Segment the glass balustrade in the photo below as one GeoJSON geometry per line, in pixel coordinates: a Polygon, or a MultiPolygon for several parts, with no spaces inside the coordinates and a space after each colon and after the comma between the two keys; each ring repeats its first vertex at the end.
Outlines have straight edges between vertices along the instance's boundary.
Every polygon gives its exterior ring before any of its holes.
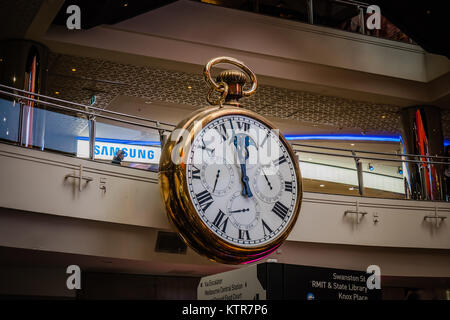
{"type": "Polygon", "coordinates": [[[343,0],[194,0],[196,1],[211,5],[215,5],[279,18],[294,21],[332,28],[354,33],[363,34],[367,36],[372,36],[390,40],[408,43],[413,43],[415,42],[387,19],[380,8],[380,29],[372,29],[367,28],[367,20],[372,13],[367,13],[367,8],[371,3],[361,1],[343,0]]]}
{"type": "Polygon", "coordinates": [[[20,114],[21,112],[20,105],[14,101],[9,100],[4,98],[0,98],[0,138],[2,141],[15,142],[19,142],[19,132],[20,114]]]}
{"type": "MultiPolygon", "coordinates": [[[[20,146],[58,153],[104,163],[110,165],[157,172],[161,151],[161,134],[168,134],[175,126],[168,124],[161,124],[157,121],[81,105],[40,95],[29,97],[25,91],[19,92],[15,89],[0,85],[0,140],[4,143],[12,143],[20,146]]],[[[384,149],[383,141],[373,145],[367,144],[360,150],[340,148],[339,142],[304,141],[290,141],[298,157],[303,180],[303,190],[310,192],[399,199],[408,199],[407,187],[408,185],[405,159],[397,153],[371,151],[384,149]]],[[[407,161],[411,161],[418,166],[448,165],[450,158],[441,157],[433,158],[410,156],[407,161]]],[[[391,142],[385,144],[386,150],[400,149],[400,142],[391,142]]]]}
{"type": "MultiPolygon", "coordinates": [[[[308,142],[303,141],[302,147],[294,147],[298,154],[304,185],[304,191],[338,194],[372,196],[394,198],[405,198],[405,189],[403,173],[402,165],[401,161],[380,161],[375,159],[370,160],[368,159],[360,160],[361,172],[361,176],[358,178],[358,171],[355,160],[350,151],[335,150],[331,153],[328,149],[328,154],[317,154],[317,152],[324,153],[318,147],[304,147],[308,142]],[[363,187],[360,191],[359,187],[360,183],[363,187]]],[[[395,156],[389,159],[396,160],[395,156]]],[[[378,143],[378,148],[382,145],[378,143]]]]}
{"type": "MultiPolygon", "coordinates": [[[[114,123],[114,121],[101,119],[96,119],[96,125],[95,136],[94,159],[118,165],[157,172],[161,152],[160,143],[160,139],[158,131],[145,129],[137,125],[123,124],[114,123]]],[[[83,146],[85,155],[89,147],[89,141],[79,141],[79,145],[83,146]]]]}

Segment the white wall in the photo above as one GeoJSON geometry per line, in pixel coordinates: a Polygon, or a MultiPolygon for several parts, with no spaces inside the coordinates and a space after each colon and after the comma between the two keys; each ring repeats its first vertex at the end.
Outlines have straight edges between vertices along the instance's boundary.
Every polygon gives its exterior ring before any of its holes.
{"type": "MultiPolygon", "coordinates": [[[[0,144],[0,175],[5,183],[0,184],[0,207],[84,219],[161,229],[171,229],[160,196],[157,173],[127,168],[8,145],[0,144]],[[72,178],[65,179],[67,174],[79,174],[79,165],[83,165],[83,175],[91,177],[94,181],[82,184],[82,192],[79,191],[79,181],[72,178]],[[100,187],[100,179],[106,179],[106,194],[100,187]]],[[[450,204],[442,202],[427,202],[354,197],[305,192],[299,220],[288,240],[294,241],[392,247],[428,248],[450,249],[450,234],[447,220],[438,228],[424,221],[424,216],[436,213],[447,217],[450,216],[450,204]],[[352,213],[344,216],[346,210],[355,210],[358,201],[360,210],[368,213],[357,225],[352,213]],[[373,222],[374,214],[378,215],[378,223],[373,222]]]]}
{"type": "MultiPolygon", "coordinates": [[[[72,264],[79,265],[82,270],[100,270],[104,272],[117,272],[132,273],[200,276],[231,270],[238,267],[213,263],[189,249],[185,255],[154,252],[157,229],[63,217],[53,215],[23,212],[14,210],[0,209],[0,246],[15,249],[27,249],[32,250],[31,258],[36,260],[25,259],[26,255],[22,251],[18,256],[18,260],[34,266],[25,276],[26,270],[2,266],[0,278],[1,287],[0,292],[12,294],[16,291],[12,287],[19,284],[17,293],[23,293],[25,287],[28,294],[63,295],[70,295],[70,292],[54,291],[56,283],[61,290],[61,284],[65,284],[66,276],[63,269],[72,264]],[[55,272],[48,270],[38,271],[50,265],[60,268],[55,272]],[[43,290],[36,292],[35,285],[44,285],[43,290]],[[21,277],[21,279],[11,279],[11,277],[21,277]]],[[[382,275],[403,276],[450,277],[450,250],[439,250],[346,245],[292,241],[288,240],[274,253],[263,260],[276,259],[281,263],[338,268],[363,271],[370,265],[375,264],[381,267],[382,275]]]]}
{"type": "Polygon", "coordinates": [[[131,169],[118,166],[34,150],[28,150],[8,145],[0,144],[1,175],[4,181],[9,181],[0,185],[0,206],[22,210],[94,220],[166,229],[170,228],[160,197],[157,173],[147,171],[131,169]],[[79,175],[80,165],[83,165],[83,176],[93,178],[92,183],[83,181],[81,192],[79,188],[79,179],[66,178],[67,175],[79,175]],[[106,192],[101,189],[101,181],[105,181],[106,192]]]}
{"type": "MultiPolygon", "coordinates": [[[[183,0],[140,15],[132,19],[128,19],[113,26],[115,30],[125,31],[133,33],[207,45],[215,47],[235,49],[244,52],[324,65],[424,82],[431,80],[427,78],[423,49],[416,45],[365,36],[340,30],[246,12],[238,10],[209,5],[183,0]]],[[[430,76],[442,75],[445,70],[440,70],[440,74],[435,70],[430,76]]],[[[153,48],[150,52],[156,53],[157,49],[153,48]]],[[[171,56],[177,52],[170,52],[171,56]]]]}
{"type": "Polygon", "coordinates": [[[305,193],[299,220],[288,239],[292,241],[372,246],[389,247],[450,249],[450,236],[448,220],[437,227],[431,223],[424,221],[425,216],[437,214],[441,216],[450,217],[450,204],[441,202],[429,202],[406,200],[397,200],[374,198],[362,198],[350,196],[342,196],[314,193],[305,193]],[[352,213],[345,214],[345,210],[356,211],[357,201],[360,212],[368,213],[357,223],[356,215],[352,213]]]}

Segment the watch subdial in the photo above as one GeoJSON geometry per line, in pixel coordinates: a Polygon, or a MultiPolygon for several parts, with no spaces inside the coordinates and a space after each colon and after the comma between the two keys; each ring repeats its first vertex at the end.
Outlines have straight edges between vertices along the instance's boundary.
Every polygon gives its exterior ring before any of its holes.
{"type": "Polygon", "coordinates": [[[228,202],[226,211],[231,223],[239,230],[250,230],[254,228],[258,223],[260,219],[260,207],[255,197],[246,197],[242,196],[240,192],[235,192],[232,196],[228,202]]]}
{"type": "Polygon", "coordinates": [[[224,159],[215,159],[218,161],[212,162],[207,162],[203,164],[200,172],[201,180],[202,184],[206,190],[210,193],[216,196],[223,196],[229,192],[230,192],[233,186],[235,178],[235,174],[231,165],[225,163],[224,159]]]}
{"type": "Polygon", "coordinates": [[[283,190],[284,180],[279,170],[272,168],[259,167],[252,179],[252,183],[253,189],[256,194],[258,198],[267,203],[273,203],[279,200],[282,194],[283,190]]]}

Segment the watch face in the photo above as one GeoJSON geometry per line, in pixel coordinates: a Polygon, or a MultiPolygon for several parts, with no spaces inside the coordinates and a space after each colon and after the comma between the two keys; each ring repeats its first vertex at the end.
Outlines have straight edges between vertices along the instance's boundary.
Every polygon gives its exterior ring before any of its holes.
{"type": "Polygon", "coordinates": [[[189,195],[199,216],[207,227],[215,234],[230,244],[248,248],[262,246],[271,242],[284,233],[294,216],[294,212],[299,196],[297,177],[294,162],[284,144],[279,138],[278,133],[260,122],[250,117],[239,115],[228,115],[213,120],[198,132],[190,147],[186,164],[186,173],[189,195]]]}

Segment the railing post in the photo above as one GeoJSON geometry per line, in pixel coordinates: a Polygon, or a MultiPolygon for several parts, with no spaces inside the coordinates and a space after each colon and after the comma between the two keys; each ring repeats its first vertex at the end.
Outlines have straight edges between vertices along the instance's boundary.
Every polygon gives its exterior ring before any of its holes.
{"type": "Polygon", "coordinates": [[[354,158],[356,166],[358,181],[358,187],[360,196],[363,196],[364,191],[363,178],[363,173],[362,164],[359,158],[355,156],[357,155],[356,154],[353,150],[352,153],[352,154],[354,158]]]}
{"type": "Polygon", "coordinates": [[[313,11],[313,0],[307,0],[307,5],[308,17],[308,21],[310,24],[314,24],[313,11]]]}
{"type": "Polygon", "coordinates": [[[95,145],[96,127],[96,122],[95,117],[91,116],[89,116],[89,159],[93,160],[95,155],[95,145]]]}
{"type": "MultiPolygon", "coordinates": [[[[19,112],[19,116],[18,135],[18,140],[17,138],[18,145],[22,146],[23,144],[22,138],[23,132],[23,116],[24,110],[23,105],[20,101],[19,103],[18,101],[20,110],[19,112]]],[[[16,102],[15,97],[13,102],[15,107],[16,103],[16,102]]]]}
{"type": "Polygon", "coordinates": [[[360,22],[360,32],[363,34],[365,34],[365,23],[364,12],[364,8],[360,6],[358,6],[360,22]]]}
{"type": "MultiPolygon", "coordinates": [[[[164,146],[167,141],[168,137],[169,136],[165,135],[165,131],[164,129],[158,129],[159,136],[160,138],[160,142],[161,150],[162,150],[164,146]]],[[[156,125],[159,128],[160,126],[159,120],[156,125]]]]}
{"type": "Polygon", "coordinates": [[[259,11],[259,0],[253,0],[253,11],[257,13],[259,13],[260,9],[259,11]]]}

